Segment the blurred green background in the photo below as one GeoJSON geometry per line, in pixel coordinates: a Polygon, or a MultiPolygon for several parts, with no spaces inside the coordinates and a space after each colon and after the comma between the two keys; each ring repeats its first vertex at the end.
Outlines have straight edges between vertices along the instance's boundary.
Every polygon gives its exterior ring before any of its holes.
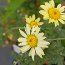
{"type": "MultiPolygon", "coordinates": [[[[28,56],[28,54],[24,54],[21,58],[19,55],[15,54],[14,55],[16,59],[16,60],[20,60],[23,65],[45,65],[43,64],[50,65],[65,65],[64,63],[65,59],[65,25],[60,24],[60,26],[56,27],[55,28],[54,24],[50,23],[52,24],[48,24],[48,22],[43,20],[41,15],[39,13],[40,7],[39,7],[40,5],[45,3],[46,1],[50,1],[48,0],[0,0],[0,47],[4,46],[2,45],[7,45],[11,44],[10,45],[14,44],[18,44],[18,40],[17,42],[18,37],[20,37],[19,31],[18,30],[19,28],[23,30],[24,30],[25,24],[25,15],[30,15],[35,14],[37,18],[38,17],[41,17],[41,21],[45,23],[46,24],[41,26],[41,31],[45,33],[45,35],[50,43],[51,43],[48,49],[45,49],[45,53],[46,55],[42,58],[44,59],[41,59],[37,57],[36,56],[34,63],[28,56]]],[[[55,0],[56,5],[58,5],[60,3],[63,5],[61,6],[65,5],[65,1],[63,0],[55,0]]]]}

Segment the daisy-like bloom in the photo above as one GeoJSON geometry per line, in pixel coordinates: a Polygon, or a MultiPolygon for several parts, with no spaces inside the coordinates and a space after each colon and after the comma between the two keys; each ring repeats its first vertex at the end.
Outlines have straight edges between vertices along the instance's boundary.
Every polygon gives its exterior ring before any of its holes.
{"type": "Polygon", "coordinates": [[[38,12],[43,15],[43,19],[46,20],[48,19],[49,21],[49,23],[55,23],[55,26],[58,26],[60,21],[62,24],[65,24],[65,20],[64,22],[65,18],[65,15],[64,10],[65,6],[61,6],[61,4],[60,4],[56,7],[55,8],[55,4],[53,0],[52,0],[48,2],[45,2],[45,5],[43,5],[39,6],[43,9],[38,12]]]}
{"type": "Polygon", "coordinates": [[[28,24],[27,24],[25,29],[25,33],[21,30],[19,28],[20,34],[23,36],[19,38],[18,37],[18,42],[20,42],[20,44],[19,44],[21,52],[24,53],[27,51],[31,51],[29,52],[29,56],[31,56],[34,61],[34,57],[37,53],[38,56],[42,58],[42,55],[45,55],[43,50],[46,48],[48,48],[48,46],[50,43],[46,41],[45,40],[46,36],[45,38],[44,33],[40,33],[40,28],[38,27],[34,27],[31,29],[30,29],[28,24]]]}
{"type": "Polygon", "coordinates": [[[35,15],[33,14],[34,15],[27,17],[29,16],[25,16],[26,22],[28,25],[29,23],[30,28],[39,26],[43,24],[43,22],[39,22],[40,20],[40,18],[35,19],[35,15]]]}

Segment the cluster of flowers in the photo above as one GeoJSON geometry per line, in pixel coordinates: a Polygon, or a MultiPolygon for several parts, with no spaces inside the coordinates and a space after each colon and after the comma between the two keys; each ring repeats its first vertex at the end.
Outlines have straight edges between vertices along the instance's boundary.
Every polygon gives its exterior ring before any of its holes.
{"type": "MultiPolygon", "coordinates": [[[[34,61],[34,56],[37,55],[38,55],[41,59],[43,55],[45,55],[43,50],[46,48],[48,48],[48,46],[50,43],[44,39],[47,37],[45,37],[43,32],[40,32],[40,25],[44,24],[42,23],[44,22],[39,22],[40,20],[40,18],[37,18],[36,20],[35,15],[33,15],[29,17],[27,16],[25,16],[26,23],[25,32],[23,32],[23,31],[19,29],[19,31],[22,36],[19,38],[18,37],[18,42],[20,42],[19,47],[20,45],[20,50],[23,54],[24,53],[27,51],[31,51],[29,52],[29,56],[31,56],[34,61]]],[[[38,12],[43,15],[43,19],[45,20],[49,20],[49,23],[54,23],[56,27],[57,26],[59,25],[59,22],[63,23],[61,24],[65,24],[64,19],[65,21],[65,15],[64,10],[65,6],[61,6],[61,4],[60,4],[56,7],[55,8],[55,4],[53,0],[52,0],[48,2],[45,2],[45,5],[43,5],[39,6],[43,9],[38,12]]]]}

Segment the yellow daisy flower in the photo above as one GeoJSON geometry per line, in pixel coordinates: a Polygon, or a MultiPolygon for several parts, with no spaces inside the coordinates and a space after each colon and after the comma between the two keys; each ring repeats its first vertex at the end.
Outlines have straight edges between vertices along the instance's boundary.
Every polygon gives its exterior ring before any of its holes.
{"type": "Polygon", "coordinates": [[[65,18],[65,15],[64,10],[65,6],[61,6],[61,4],[60,4],[56,7],[55,8],[55,4],[53,0],[52,0],[48,2],[45,2],[45,5],[43,5],[39,6],[43,9],[38,12],[43,15],[43,19],[46,20],[48,19],[49,21],[49,23],[55,23],[55,26],[58,26],[60,21],[62,24],[65,24],[65,20],[64,22],[65,18]]]}
{"type": "Polygon", "coordinates": [[[19,28],[20,34],[23,36],[19,38],[18,39],[19,43],[20,41],[19,47],[20,45],[20,49],[22,53],[26,53],[25,52],[30,50],[29,55],[30,56],[31,56],[34,61],[34,57],[37,53],[38,56],[42,58],[42,55],[45,55],[43,50],[46,48],[48,48],[48,46],[50,43],[46,41],[45,40],[46,36],[45,38],[44,33],[40,33],[40,28],[38,27],[33,27],[31,30],[28,24],[26,24],[25,32],[27,33],[25,33],[21,30],[19,28]]]}
{"type": "Polygon", "coordinates": [[[44,22],[39,22],[40,20],[40,18],[35,19],[35,15],[33,14],[34,15],[27,17],[29,16],[25,16],[25,18],[28,25],[29,23],[30,28],[42,25],[43,23],[44,22]]]}

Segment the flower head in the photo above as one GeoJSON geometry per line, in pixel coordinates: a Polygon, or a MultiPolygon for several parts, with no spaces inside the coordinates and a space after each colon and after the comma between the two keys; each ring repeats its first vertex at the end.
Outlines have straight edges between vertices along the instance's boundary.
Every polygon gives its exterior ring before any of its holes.
{"type": "Polygon", "coordinates": [[[61,6],[61,4],[60,4],[56,7],[55,8],[55,4],[53,0],[52,0],[48,2],[45,2],[45,5],[43,5],[39,6],[43,9],[38,12],[43,15],[43,19],[47,20],[48,18],[50,24],[51,23],[55,23],[55,26],[58,26],[60,21],[62,24],[65,24],[64,19],[65,21],[65,15],[64,10],[65,6],[61,6]]]}
{"type": "Polygon", "coordinates": [[[40,33],[40,28],[38,27],[34,27],[31,29],[30,29],[28,24],[26,24],[25,33],[21,30],[19,29],[21,35],[22,35],[19,39],[18,37],[18,42],[20,42],[19,46],[21,46],[20,49],[22,53],[26,53],[25,52],[30,50],[29,55],[30,56],[31,56],[34,61],[34,57],[36,54],[42,58],[42,55],[45,55],[43,50],[46,48],[48,48],[48,46],[50,43],[46,41],[45,40],[46,36],[45,38],[44,33],[40,33]]]}
{"type": "Polygon", "coordinates": [[[28,25],[29,23],[30,28],[39,26],[43,24],[43,22],[39,22],[40,20],[40,18],[35,19],[35,15],[33,14],[34,15],[27,17],[29,16],[25,16],[26,22],[28,25]]]}

